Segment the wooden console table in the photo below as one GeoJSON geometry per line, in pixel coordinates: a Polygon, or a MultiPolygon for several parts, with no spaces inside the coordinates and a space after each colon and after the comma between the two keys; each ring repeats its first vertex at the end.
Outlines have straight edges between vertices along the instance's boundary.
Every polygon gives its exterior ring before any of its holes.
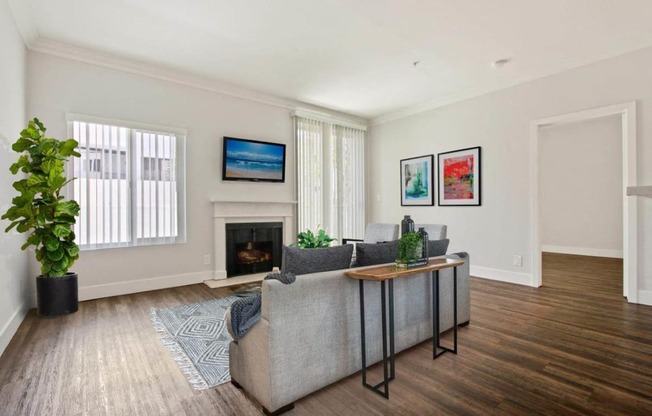
{"type": "Polygon", "coordinates": [[[361,334],[362,384],[376,393],[388,399],[389,395],[389,384],[395,377],[394,324],[393,279],[407,277],[426,272],[431,272],[432,283],[433,345],[433,360],[445,352],[457,353],[457,267],[465,263],[460,260],[440,258],[430,260],[428,265],[411,269],[400,269],[392,265],[345,272],[348,277],[359,280],[360,298],[361,334]],[[364,299],[364,280],[368,281],[381,282],[381,292],[383,359],[384,376],[383,381],[375,385],[368,384],[366,378],[366,353],[364,299]],[[453,268],[454,345],[452,349],[440,345],[439,334],[439,269],[453,268]],[[389,358],[390,368],[388,372],[387,319],[387,309],[389,309],[389,358]],[[386,303],[386,280],[388,284],[388,300],[386,303]],[[383,385],[383,390],[379,389],[383,385]]]}

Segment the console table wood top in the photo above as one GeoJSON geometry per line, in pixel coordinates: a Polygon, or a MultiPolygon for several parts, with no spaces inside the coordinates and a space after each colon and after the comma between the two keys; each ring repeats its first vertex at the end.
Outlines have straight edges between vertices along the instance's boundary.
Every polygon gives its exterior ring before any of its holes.
{"type": "Polygon", "coordinates": [[[434,271],[463,265],[465,261],[443,258],[439,258],[435,259],[430,259],[429,264],[425,266],[418,267],[410,269],[401,269],[393,265],[389,265],[365,269],[349,271],[344,273],[349,277],[357,280],[380,281],[402,277],[407,277],[415,274],[434,271]]]}

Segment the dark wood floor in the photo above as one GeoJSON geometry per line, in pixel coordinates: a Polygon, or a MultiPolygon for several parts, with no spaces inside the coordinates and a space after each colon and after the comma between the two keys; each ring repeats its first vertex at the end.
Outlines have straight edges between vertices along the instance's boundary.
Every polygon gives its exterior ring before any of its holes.
{"type": "MultiPolygon", "coordinates": [[[[622,261],[610,259],[544,254],[544,287],[538,289],[472,278],[472,324],[460,330],[459,356],[447,354],[432,362],[430,341],[397,355],[396,379],[391,385],[391,400],[386,400],[363,388],[358,373],[298,401],[294,410],[286,415],[529,415],[538,414],[581,415],[652,415],[652,307],[627,304],[622,295],[622,261]]],[[[157,337],[150,322],[150,308],[172,306],[231,294],[229,289],[212,290],[202,285],[82,302],[78,314],[54,319],[38,319],[32,310],[0,360],[0,415],[261,415],[258,405],[230,384],[200,392],[193,390],[157,337]]]]}

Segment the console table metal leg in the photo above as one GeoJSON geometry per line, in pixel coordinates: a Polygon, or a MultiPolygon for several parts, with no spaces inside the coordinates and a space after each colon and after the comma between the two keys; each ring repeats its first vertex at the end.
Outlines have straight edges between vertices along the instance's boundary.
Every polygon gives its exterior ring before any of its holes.
{"type": "Polygon", "coordinates": [[[457,355],[458,341],[458,328],[457,293],[457,267],[453,267],[453,306],[454,320],[453,324],[454,332],[454,346],[453,353],[457,355]]]}
{"type": "Polygon", "coordinates": [[[453,313],[454,317],[453,328],[453,338],[454,336],[453,349],[440,345],[439,326],[439,271],[434,271],[432,275],[433,299],[433,359],[434,359],[447,352],[451,352],[457,355],[458,338],[457,295],[457,267],[453,267],[453,313]]]}
{"type": "Polygon", "coordinates": [[[395,375],[394,332],[394,318],[393,283],[390,279],[388,294],[386,294],[386,288],[385,281],[381,281],[381,312],[383,360],[383,381],[375,385],[371,385],[367,383],[366,374],[366,348],[365,325],[364,300],[364,287],[363,280],[360,280],[359,286],[360,292],[361,340],[362,376],[362,385],[389,400],[389,382],[393,380],[395,375]],[[389,347],[390,353],[388,358],[388,337],[387,318],[389,308],[389,347]],[[389,295],[389,301],[387,301],[387,295],[389,295]],[[383,386],[382,390],[379,388],[383,386]]]}
{"type": "Polygon", "coordinates": [[[366,352],[365,329],[365,318],[364,295],[364,281],[360,279],[359,283],[360,305],[361,329],[361,347],[362,369],[362,384],[367,386],[366,377],[366,352]]]}
{"type": "Polygon", "coordinates": [[[394,332],[394,313],[393,284],[393,280],[389,280],[388,284],[389,300],[389,330],[390,334],[389,338],[390,348],[390,367],[391,369],[389,381],[394,380],[395,376],[395,355],[394,332]]]}
{"type": "Polygon", "coordinates": [[[439,271],[437,270],[432,272],[432,297],[433,301],[432,308],[433,344],[433,359],[437,358],[442,352],[438,354],[439,340],[439,271]]]}

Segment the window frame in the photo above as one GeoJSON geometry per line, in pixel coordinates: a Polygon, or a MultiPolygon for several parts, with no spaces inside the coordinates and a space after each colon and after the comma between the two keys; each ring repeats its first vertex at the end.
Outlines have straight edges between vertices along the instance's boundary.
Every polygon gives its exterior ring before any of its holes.
{"type": "MultiPolygon", "coordinates": [[[[68,137],[73,137],[73,123],[76,122],[96,124],[128,129],[128,143],[126,153],[126,166],[125,179],[127,183],[127,212],[129,216],[127,220],[127,234],[129,238],[127,242],[117,242],[93,244],[88,243],[84,244],[78,243],[81,251],[87,251],[156,245],[183,244],[187,243],[187,227],[186,223],[187,211],[186,195],[187,191],[186,172],[186,143],[187,131],[180,128],[92,116],[75,113],[66,113],[65,119],[67,127],[68,137]],[[136,132],[143,134],[157,134],[175,136],[175,166],[177,183],[176,214],[177,235],[173,237],[138,237],[138,226],[137,222],[138,206],[133,202],[137,200],[137,190],[136,175],[133,174],[140,164],[134,156],[136,145],[136,132]]],[[[66,165],[66,172],[69,177],[75,176],[71,159],[66,165]]],[[[64,189],[67,196],[74,199],[74,191],[71,184],[64,189]]]]}

